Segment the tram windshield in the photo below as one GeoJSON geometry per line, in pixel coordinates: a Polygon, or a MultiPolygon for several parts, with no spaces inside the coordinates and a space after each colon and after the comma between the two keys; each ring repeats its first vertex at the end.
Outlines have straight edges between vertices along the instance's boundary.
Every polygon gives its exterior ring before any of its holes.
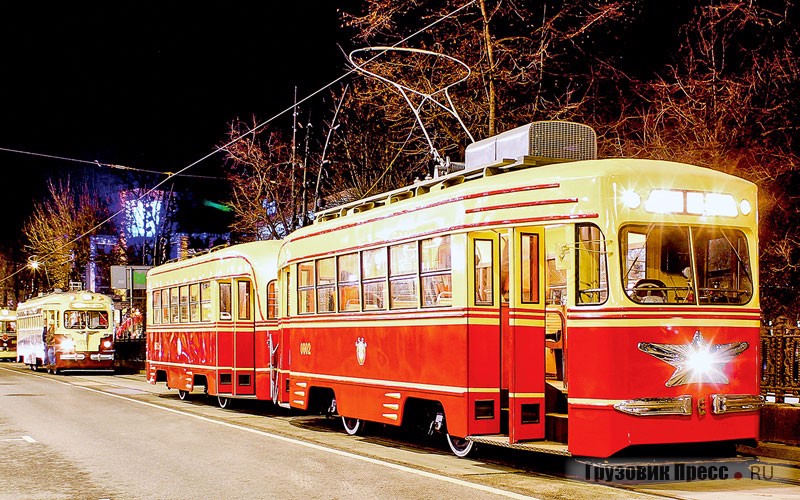
{"type": "Polygon", "coordinates": [[[104,311],[91,311],[67,310],[64,314],[64,327],[70,329],[81,329],[85,328],[96,329],[108,328],[108,314],[104,311]]]}
{"type": "Polygon", "coordinates": [[[740,305],[748,303],[753,295],[752,273],[746,237],[740,230],[728,228],[669,225],[628,225],[621,229],[620,236],[622,267],[622,284],[628,297],[635,302],[642,304],[717,304],[740,305]]]}

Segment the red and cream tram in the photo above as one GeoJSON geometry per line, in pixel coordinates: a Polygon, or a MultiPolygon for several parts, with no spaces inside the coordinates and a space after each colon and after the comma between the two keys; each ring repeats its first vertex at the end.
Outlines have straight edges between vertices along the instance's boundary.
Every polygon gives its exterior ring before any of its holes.
{"type": "Polygon", "coordinates": [[[224,406],[233,397],[265,399],[301,410],[341,416],[346,433],[357,434],[369,423],[419,426],[427,432],[443,432],[454,454],[465,457],[477,442],[574,456],[605,457],[642,445],[749,442],[758,438],[760,387],[756,188],[752,183],[718,171],[675,162],[634,159],[596,159],[595,133],[589,127],[569,122],[535,122],[469,145],[462,170],[315,214],[314,224],[291,233],[281,242],[250,242],[153,269],[148,274],[147,371],[150,382],[164,381],[183,396],[200,384],[224,406]]]}
{"type": "Polygon", "coordinates": [[[40,367],[57,374],[66,371],[100,371],[113,373],[115,357],[113,319],[113,304],[110,296],[93,292],[79,291],[58,291],[36,297],[19,304],[17,308],[18,336],[18,359],[35,371],[40,367]]]}
{"type": "Polygon", "coordinates": [[[147,339],[146,373],[150,383],[163,382],[179,391],[179,396],[184,399],[198,386],[202,386],[204,392],[217,398],[221,407],[227,407],[236,398],[272,400],[280,404],[277,387],[284,385],[288,374],[288,344],[280,341],[277,329],[276,302],[276,258],[280,241],[258,241],[215,250],[186,260],[173,262],[151,269],[147,275],[148,308],[146,333],[147,339]]]}
{"type": "Polygon", "coordinates": [[[469,145],[463,170],[316,214],[315,223],[286,236],[278,256],[281,332],[290,341],[289,403],[301,410],[328,408],[341,416],[347,433],[356,434],[367,421],[396,426],[423,417],[427,429],[444,431],[455,455],[466,456],[476,442],[580,456],[607,457],[634,445],[748,441],[759,437],[759,320],[756,188],[752,183],[718,171],[680,163],[635,159],[596,159],[595,133],[587,126],[565,122],[536,122],[469,145]]]}
{"type": "Polygon", "coordinates": [[[16,311],[11,309],[0,309],[0,360],[7,361],[17,361],[17,347],[16,311]]]}

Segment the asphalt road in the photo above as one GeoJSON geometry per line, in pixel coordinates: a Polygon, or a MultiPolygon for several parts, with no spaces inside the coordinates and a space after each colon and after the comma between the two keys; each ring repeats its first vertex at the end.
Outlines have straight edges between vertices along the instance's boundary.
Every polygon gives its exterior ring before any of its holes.
{"type": "MultiPolygon", "coordinates": [[[[560,498],[719,498],[800,498],[800,489],[792,479],[739,477],[625,484],[598,476],[581,478],[585,467],[565,459],[494,449],[480,449],[475,458],[459,459],[451,454],[442,440],[402,436],[394,429],[376,429],[364,436],[346,436],[337,420],[299,414],[264,402],[236,401],[232,409],[223,409],[201,394],[192,394],[187,402],[179,400],[176,391],[147,383],[142,375],[50,375],[7,362],[0,369],[0,499],[249,499],[268,498],[291,499],[560,498]]],[[[791,475],[790,466],[777,474],[791,475]]]]}

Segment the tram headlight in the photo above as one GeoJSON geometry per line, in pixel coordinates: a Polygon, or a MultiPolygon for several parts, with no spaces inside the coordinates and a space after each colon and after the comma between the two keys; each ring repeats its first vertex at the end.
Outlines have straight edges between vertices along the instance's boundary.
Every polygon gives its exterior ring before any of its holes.
{"type": "Polygon", "coordinates": [[[638,208],[641,204],[641,196],[636,192],[632,190],[624,190],[621,194],[621,200],[624,206],[630,209],[634,209],[638,208]]]}
{"type": "Polygon", "coordinates": [[[109,340],[104,340],[103,343],[103,348],[106,349],[110,349],[112,346],[112,342],[109,340]]]}
{"type": "Polygon", "coordinates": [[[740,202],[740,209],[742,214],[745,215],[749,215],[752,209],[750,202],[746,199],[742,199],[740,202]]]}
{"type": "Polygon", "coordinates": [[[702,374],[707,373],[712,370],[713,367],[716,363],[715,357],[712,352],[701,348],[701,349],[690,351],[687,356],[686,363],[692,372],[696,374],[702,374]]]}
{"type": "Polygon", "coordinates": [[[74,350],[75,345],[73,341],[70,339],[62,339],[60,343],[60,349],[64,351],[70,351],[74,350]]]}

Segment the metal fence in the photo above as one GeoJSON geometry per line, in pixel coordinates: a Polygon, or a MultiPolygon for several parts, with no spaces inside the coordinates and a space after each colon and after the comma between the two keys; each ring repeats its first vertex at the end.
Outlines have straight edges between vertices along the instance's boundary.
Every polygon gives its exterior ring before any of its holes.
{"type": "Polygon", "coordinates": [[[146,344],[144,336],[137,338],[123,338],[115,340],[115,370],[119,372],[137,372],[144,369],[146,356],[146,344]]]}
{"type": "Polygon", "coordinates": [[[786,318],[779,318],[775,320],[765,321],[761,328],[761,353],[762,359],[761,392],[770,401],[781,403],[787,398],[795,398],[800,397],[800,323],[786,318]]]}

